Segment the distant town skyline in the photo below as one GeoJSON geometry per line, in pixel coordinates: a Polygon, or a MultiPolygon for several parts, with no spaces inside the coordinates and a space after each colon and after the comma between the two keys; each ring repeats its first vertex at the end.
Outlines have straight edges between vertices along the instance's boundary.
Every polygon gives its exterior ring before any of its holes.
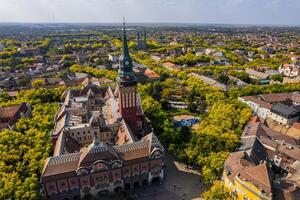
{"type": "Polygon", "coordinates": [[[61,22],[76,23],[87,23],[120,22],[123,16],[126,16],[126,21],[131,22],[174,23],[205,23],[228,24],[259,24],[282,25],[300,25],[299,18],[300,0],[205,0],[0,0],[0,22],[39,22],[56,23],[61,22]]]}

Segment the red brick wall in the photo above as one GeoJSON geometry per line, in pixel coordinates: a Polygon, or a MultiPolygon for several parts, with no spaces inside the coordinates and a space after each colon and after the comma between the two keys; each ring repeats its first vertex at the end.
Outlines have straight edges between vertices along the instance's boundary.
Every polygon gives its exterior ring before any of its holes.
{"type": "Polygon", "coordinates": [[[58,193],[58,188],[57,190],[56,182],[48,182],[50,183],[46,183],[45,185],[48,196],[49,195],[58,193]]]}
{"type": "Polygon", "coordinates": [[[123,173],[124,179],[126,177],[130,177],[131,175],[131,173],[130,166],[125,166],[122,171],[123,173]]]}
{"type": "Polygon", "coordinates": [[[79,188],[79,182],[77,178],[71,178],[68,180],[69,184],[70,190],[77,189],[79,188]]]}
{"type": "Polygon", "coordinates": [[[132,176],[139,175],[140,173],[140,164],[135,164],[131,166],[132,170],[132,176]]]}
{"type": "Polygon", "coordinates": [[[82,176],[80,179],[81,188],[82,188],[89,187],[87,188],[91,187],[90,180],[89,181],[89,176],[82,176]]]}
{"type": "Polygon", "coordinates": [[[58,180],[57,183],[59,192],[63,193],[65,191],[69,191],[68,183],[66,179],[62,179],[64,180],[58,180]]]}
{"type": "Polygon", "coordinates": [[[144,173],[148,173],[149,171],[149,163],[147,162],[143,162],[145,163],[141,163],[141,172],[144,173]]]}

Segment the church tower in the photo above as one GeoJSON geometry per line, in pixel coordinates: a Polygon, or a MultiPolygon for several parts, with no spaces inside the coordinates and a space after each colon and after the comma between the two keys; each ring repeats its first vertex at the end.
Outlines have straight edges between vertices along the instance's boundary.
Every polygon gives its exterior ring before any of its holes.
{"type": "Polygon", "coordinates": [[[121,116],[129,125],[133,132],[137,134],[139,130],[138,126],[137,107],[137,92],[136,90],[137,82],[133,73],[133,64],[132,59],[129,54],[129,51],[127,41],[125,26],[125,22],[124,20],[123,27],[123,47],[121,55],[119,59],[119,70],[118,72],[119,76],[117,79],[118,89],[119,107],[121,116]]]}
{"type": "Polygon", "coordinates": [[[147,35],[146,37],[146,31],[142,32],[144,33],[140,32],[137,32],[137,48],[138,52],[140,50],[146,50],[147,48],[147,44],[146,39],[147,35]]]}

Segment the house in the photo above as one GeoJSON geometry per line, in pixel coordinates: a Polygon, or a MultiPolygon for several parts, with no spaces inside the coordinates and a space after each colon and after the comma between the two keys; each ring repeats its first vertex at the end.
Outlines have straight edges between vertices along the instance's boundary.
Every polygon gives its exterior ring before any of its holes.
{"type": "Polygon", "coordinates": [[[290,83],[299,83],[300,81],[300,77],[298,76],[299,77],[292,78],[288,77],[284,77],[283,80],[283,84],[290,83]]]}
{"type": "Polygon", "coordinates": [[[138,82],[143,83],[147,82],[151,82],[155,81],[160,80],[160,75],[159,75],[152,70],[147,67],[144,65],[138,63],[134,63],[134,66],[133,71],[138,82]]]}
{"type": "Polygon", "coordinates": [[[231,60],[224,57],[221,57],[213,61],[211,61],[212,64],[217,65],[225,66],[228,65],[232,65],[232,64],[231,60]]]}
{"type": "Polygon", "coordinates": [[[36,56],[40,55],[40,50],[38,48],[34,47],[21,47],[23,48],[18,48],[18,50],[21,56],[26,57],[36,56]]]}
{"type": "Polygon", "coordinates": [[[205,49],[203,48],[197,48],[193,51],[195,51],[195,55],[198,56],[204,55],[205,53],[205,49]]]}
{"type": "Polygon", "coordinates": [[[269,74],[258,71],[255,70],[250,68],[246,68],[245,71],[250,77],[251,78],[255,79],[259,79],[260,80],[269,78],[269,74]]]}
{"type": "Polygon", "coordinates": [[[266,119],[270,114],[272,106],[273,105],[260,99],[254,96],[246,96],[244,97],[239,97],[238,99],[242,102],[246,103],[249,107],[250,106],[254,114],[264,119],[266,119]]]}
{"type": "Polygon", "coordinates": [[[235,86],[240,87],[245,87],[249,85],[245,82],[241,80],[240,79],[230,75],[228,75],[229,79],[233,81],[234,81],[235,86]]]}
{"type": "Polygon", "coordinates": [[[119,57],[118,56],[113,54],[110,54],[108,55],[109,59],[108,57],[109,61],[110,61],[114,63],[117,63],[119,61],[119,57]]]}
{"type": "Polygon", "coordinates": [[[144,75],[147,77],[147,81],[151,82],[160,80],[160,75],[155,72],[152,70],[148,68],[144,71],[144,75]]]}
{"type": "Polygon", "coordinates": [[[163,66],[164,67],[169,70],[171,71],[174,70],[180,70],[180,67],[175,64],[171,62],[166,62],[162,64],[163,66]]]}
{"type": "Polygon", "coordinates": [[[59,86],[66,86],[66,85],[63,79],[59,78],[36,78],[31,81],[37,80],[41,80],[44,84],[45,87],[50,87],[48,88],[59,86]]]}
{"type": "Polygon", "coordinates": [[[18,96],[19,92],[20,91],[16,90],[14,91],[8,91],[7,93],[9,97],[13,97],[14,98],[18,96]]]}
{"type": "Polygon", "coordinates": [[[4,45],[0,43],[0,52],[4,51],[5,46],[4,45]]]}
{"type": "Polygon", "coordinates": [[[247,54],[248,57],[250,58],[254,58],[255,54],[256,53],[252,51],[248,51],[247,54]]]}
{"type": "Polygon", "coordinates": [[[210,55],[214,53],[216,50],[210,48],[206,48],[204,52],[206,55],[210,55]]]}
{"type": "Polygon", "coordinates": [[[282,125],[287,126],[291,126],[295,122],[299,121],[300,111],[299,107],[300,103],[300,95],[297,91],[292,93],[282,93],[266,94],[253,96],[249,96],[239,97],[238,99],[243,102],[250,106],[254,114],[263,119],[270,119],[282,125]]]}
{"type": "Polygon", "coordinates": [[[221,51],[216,51],[218,52],[213,53],[213,56],[218,57],[224,57],[225,55],[225,53],[221,51]]]}
{"type": "Polygon", "coordinates": [[[282,74],[277,70],[275,70],[269,69],[264,72],[270,75],[270,76],[275,75],[282,74]]]}
{"type": "Polygon", "coordinates": [[[285,76],[290,77],[297,77],[299,74],[299,66],[294,64],[289,64],[285,63],[287,64],[282,64],[279,68],[279,72],[285,76]]]}
{"type": "Polygon", "coordinates": [[[181,127],[185,126],[189,127],[199,122],[200,120],[199,118],[192,115],[175,115],[173,118],[173,124],[177,127],[181,127]]]}
{"type": "Polygon", "coordinates": [[[223,179],[225,187],[232,191],[235,198],[240,200],[249,199],[257,199],[272,200],[272,185],[273,175],[270,168],[264,162],[258,165],[256,165],[248,161],[249,159],[247,154],[242,151],[231,153],[227,159],[224,164],[224,170],[222,179],[223,179]]]}
{"type": "Polygon", "coordinates": [[[202,80],[205,83],[212,86],[213,87],[215,87],[223,91],[228,91],[229,89],[229,87],[228,86],[217,81],[209,77],[201,75],[194,73],[190,73],[189,76],[193,76],[198,78],[202,80]]]}
{"type": "Polygon", "coordinates": [[[157,55],[151,55],[151,57],[154,61],[159,62],[161,59],[161,57],[157,55]]]}
{"type": "Polygon", "coordinates": [[[17,85],[17,83],[15,78],[11,76],[12,77],[7,77],[7,78],[1,81],[0,82],[1,87],[0,85],[0,87],[4,89],[10,89],[8,90],[15,88],[17,85]]]}
{"type": "Polygon", "coordinates": [[[168,104],[170,108],[183,109],[187,109],[188,107],[187,103],[180,101],[168,101],[168,104]]]}
{"type": "Polygon", "coordinates": [[[230,189],[235,198],[240,200],[247,199],[258,199],[273,200],[290,199],[295,200],[299,198],[300,192],[300,186],[299,182],[300,169],[299,165],[300,161],[300,144],[298,140],[289,136],[273,130],[268,127],[256,117],[253,117],[253,119],[249,121],[244,130],[241,139],[241,144],[237,151],[230,154],[224,164],[223,179],[225,187],[230,189]],[[280,170],[285,172],[282,175],[280,170]]]}
{"type": "Polygon", "coordinates": [[[300,112],[300,107],[298,106],[288,106],[284,104],[280,103],[276,103],[278,104],[274,104],[271,109],[271,113],[270,118],[275,121],[281,124],[287,125],[291,125],[299,120],[300,112]]]}
{"type": "Polygon", "coordinates": [[[177,46],[178,44],[178,42],[174,41],[173,41],[168,44],[171,46],[177,46]]]}
{"type": "Polygon", "coordinates": [[[22,103],[18,105],[9,106],[0,108],[0,130],[6,129],[10,129],[12,130],[19,119],[25,117],[30,117],[32,113],[31,112],[31,105],[27,103],[22,103]]]}

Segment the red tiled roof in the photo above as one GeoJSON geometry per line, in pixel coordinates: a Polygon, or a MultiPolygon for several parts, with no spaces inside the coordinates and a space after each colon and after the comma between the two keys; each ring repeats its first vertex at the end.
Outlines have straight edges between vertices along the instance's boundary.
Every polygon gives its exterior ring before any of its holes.
{"type": "Polygon", "coordinates": [[[163,66],[167,67],[171,67],[171,68],[175,66],[175,64],[170,62],[166,62],[162,64],[164,65],[163,66]]]}
{"type": "Polygon", "coordinates": [[[159,75],[153,71],[147,68],[144,72],[144,76],[145,75],[150,79],[159,79],[160,77],[160,75],[159,75]]]}
{"type": "Polygon", "coordinates": [[[245,99],[247,101],[251,101],[265,108],[270,109],[272,108],[272,104],[266,102],[259,99],[254,96],[245,96],[241,98],[245,99]]]}
{"type": "Polygon", "coordinates": [[[240,178],[242,179],[244,178],[251,182],[253,184],[264,190],[267,194],[269,194],[273,191],[271,191],[272,183],[272,177],[273,175],[271,171],[266,164],[267,163],[263,163],[257,166],[249,167],[244,170],[240,172],[240,178]]]}

